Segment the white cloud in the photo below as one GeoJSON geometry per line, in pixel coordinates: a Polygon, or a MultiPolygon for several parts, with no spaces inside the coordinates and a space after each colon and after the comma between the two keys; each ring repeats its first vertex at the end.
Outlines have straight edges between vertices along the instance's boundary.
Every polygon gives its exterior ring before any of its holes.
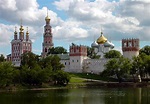
{"type": "MultiPolygon", "coordinates": [[[[112,2],[105,0],[97,0],[90,2],[90,0],[58,0],[53,3],[60,12],[58,17],[57,12],[50,10],[48,10],[49,15],[51,19],[52,33],[53,31],[54,39],[60,40],[71,41],[88,40],[93,41],[93,38],[97,39],[100,35],[101,27],[103,27],[103,31],[105,36],[111,38],[111,40],[115,40],[119,41],[123,38],[139,38],[142,40],[150,40],[149,33],[150,33],[149,29],[150,25],[150,0],[121,0],[118,2],[112,2]],[[60,16],[63,12],[68,16],[63,20],[60,16]]],[[[43,27],[45,24],[45,17],[47,13],[47,8],[45,7],[40,7],[36,0],[0,0],[0,20],[2,20],[0,24],[0,45],[5,44],[9,45],[13,35],[15,25],[19,28],[20,20],[22,17],[24,28],[29,27],[30,36],[33,41],[40,37],[43,38],[43,27]],[[3,34],[8,34],[6,35],[3,34]]],[[[43,43],[38,43],[41,44],[43,43]]]]}
{"type": "Polygon", "coordinates": [[[0,0],[0,9],[8,10],[13,11],[17,9],[16,6],[16,1],[14,0],[0,0]]]}
{"type": "Polygon", "coordinates": [[[3,45],[1,46],[5,45],[8,46],[6,45],[10,45],[10,40],[13,35],[11,34],[13,34],[12,29],[13,31],[13,26],[12,25],[8,25],[0,24],[0,46],[3,45]]]}

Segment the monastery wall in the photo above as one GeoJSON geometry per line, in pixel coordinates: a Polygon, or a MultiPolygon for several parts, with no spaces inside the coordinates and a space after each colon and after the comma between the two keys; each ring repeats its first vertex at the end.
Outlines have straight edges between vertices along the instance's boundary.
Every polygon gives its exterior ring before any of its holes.
{"type": "Polygon", "coordinates": [[[83,65],[83,72],[93,73],[98,74],[104,70],[104,66],[107,62],[109,59],[85,59],[83,65]]]}

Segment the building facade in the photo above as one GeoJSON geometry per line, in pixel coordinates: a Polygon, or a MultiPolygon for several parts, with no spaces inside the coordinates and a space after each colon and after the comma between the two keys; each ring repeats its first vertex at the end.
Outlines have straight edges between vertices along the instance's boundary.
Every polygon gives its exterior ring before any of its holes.
{"type": "Polygon", "coordinates": [[[24,29],[22,25],[21,23],[20,28],[19,34],[18,36],[17,29],[15,26],[14,38],[11,42],[11,54],[7,55],[7,60],[13,62],[11,63],[15,66],[20,66],[21,62],[21,55],[26,52],[31,52],[32,50],[32,42],[29,37],[28,27],[27,26],[27,30],[25,34],[24,33],[24,29]]]}

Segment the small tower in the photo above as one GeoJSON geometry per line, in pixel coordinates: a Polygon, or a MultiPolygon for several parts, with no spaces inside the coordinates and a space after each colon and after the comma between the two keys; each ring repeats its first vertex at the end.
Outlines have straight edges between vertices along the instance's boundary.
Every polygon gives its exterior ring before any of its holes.
{"type": "Polygon", "coordinates": [[[74,72],[78,73],[82,72],[83,66],[83,60],[87,58],[87,47],[85,46],[80,45],[76,45],[72,43],[72,46],[71,44],[69,51],[70,49],[70,55],[69,53],[70,57],[70,70],[74,72]]]}
{"type": "Polygon", "coordinates": [[[43,48],[42,51],[42,57],[46,57],[47,53],[48,54],[50,48],[51,48],[55,45],[53,43],[53,39],[52,30],[50,24],[50,17],[48,15],[48,10],[47,12],[47,16],[45,17],[46,25],[44,27],[43,39],[42,48],[43,48]]]}
{"type": "Polygon", "coordinates": [[[24,29],[22,23],[22,19],[21,22],[19,35],[19,38],[21,41],[24,40],[24,30],[23,32],[24,29]]]}
{"type": "Polygon", "coordinates": [[[17,40],[18,36],[17,38],[17,27],[15,27],[14,38],[14,40],[17,40]]]}
{"type": "Polygon", "coordinates": [[[29,37],[28,26],[27,28],[26,37],[26,41],[29,41],[29,37]]]}
{"type": "Polygon", "coordinates": [[[123,56],[127,58],[132,59],[133,56],[138,56],[139,54],[139,39],[122,39],[122,46],[123,56]]]}

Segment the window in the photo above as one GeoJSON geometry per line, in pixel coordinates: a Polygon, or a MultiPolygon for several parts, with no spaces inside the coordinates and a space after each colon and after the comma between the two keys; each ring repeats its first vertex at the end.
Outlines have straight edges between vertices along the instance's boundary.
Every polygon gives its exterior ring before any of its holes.
{"type": "Polygon", "coordinates": [[[45,48],[45,52],[47,52],[47,48],[45,48]]]}
{"type": "Polygon", "coordinates": [[[127,45],[126,41],[124,44],[124,47],[128,46],[127,45]]]}
{"type": "Polygon", "coordinates": [[[132,45],[132,43],[130,41],[128,44],[128,47],[131,47],[132,45]]]}

